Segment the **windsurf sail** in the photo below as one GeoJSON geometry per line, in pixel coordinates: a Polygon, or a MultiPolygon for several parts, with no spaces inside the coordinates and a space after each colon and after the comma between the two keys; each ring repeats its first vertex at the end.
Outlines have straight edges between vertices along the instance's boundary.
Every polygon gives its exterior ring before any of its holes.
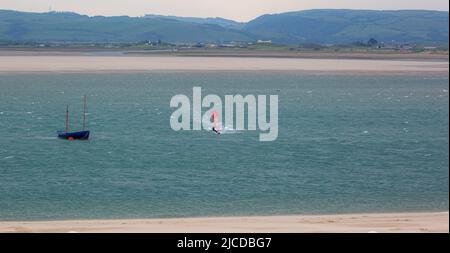
{"type": "Polygon", "coordinates": [[[215,133],[220,134],[218,127],[218,124],[219,120],[218,115],[216,111],[213,111],[212,114],[212,125],[213,123],[212,131],[217,132],[215,133]]]}
{"type": "Polygon", "coordinates": [[[217,126],[218,116],[216,111],[213,111],[212,114],[212,118],[213,128],[217,129],[217,126]]]}

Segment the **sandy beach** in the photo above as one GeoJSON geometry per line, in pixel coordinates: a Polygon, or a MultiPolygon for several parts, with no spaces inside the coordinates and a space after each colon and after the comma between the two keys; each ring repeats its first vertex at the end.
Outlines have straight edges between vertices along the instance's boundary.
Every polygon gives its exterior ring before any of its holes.
{"type": "Polygon", "coordinates": [[[360,233],[425,232],[449,232],[449,212],[430,212],[426,213],[399,213],[365,214],[325,215],[308,215],[274,216],[191,218],[110,220],[70,220],[64,221],[0,222],[0,233],[33,232],[44,233],[49,232],[66,233],[83,232],[87,233],[92,232],[113,233],[117,232],[130,233],[171,233],[175,232],[182,233],[186,232],[193,233],[199,232],[206,233],[280,233],[285,232],[290,233],[305,232],[320,233],[324,232],[341,233],[360,233]]]}
{"type": "Polygon", "coordinates": [[[378,73],[395,74],[421,73],[426,74],[448,74],[449,68],[449,62],[444,60],[421,60],[357,59],[317,59],[262,57],[229,57],[155,56],[133,56],[129,55],[119,56],[73,55],[31,55],[27,54],[17,55],[0,54],[0,73],[51,72],[75,73],[80,72],[138,72],[161,71],[291,71],[311,73],[374,74],[378,73]]]}

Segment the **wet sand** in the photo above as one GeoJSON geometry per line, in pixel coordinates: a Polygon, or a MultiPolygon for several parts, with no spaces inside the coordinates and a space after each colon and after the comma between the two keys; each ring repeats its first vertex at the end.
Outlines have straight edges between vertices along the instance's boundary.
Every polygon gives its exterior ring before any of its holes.
{"type": "Polygon", "coordinates": [[[183,57],[171,56],[132,56],[128,55],[120,56],[72,55],[0,55],[0,73],[51,72],[73,73],[82,72],[94,73],[99,72],[140,72],[163,71],[292,71],[302,73],[373,74],[406,74],[410,73],[437,74],[448,75],[449,67],[449,61],[423,60],[401,60],[357,59],[316,59],[294,58],[256,57],[195,57],[187,56],[183,57]]]}
{"type": "Polygon", "coordinates": [[[142,56],[146,57],[151,56],[184,56],[207,57],[230,57],[253,58],[292,58],[315,59],[341,59],[392,60],[410,60],[445,61],[449,61],[449,56],[448,51],[431,51],[417,52],[397,50],[395,51],[383,50],[379,51],[343,50],[345,51],[315,50],[254,50],[242,48],[221,49],[189,48],[166,49],[156,50],[129,49],[119,48],[83,47],[51,48],[34,48],[12,47],[5,48],[0,47],[0,56],[43,56],[47,55],[62,56],[98,55],[123,56],[142,56]]]}
{"type": "Polygon", "coordinates": [[[197,232],[208,233],[265,233],[269,232],[274,233],[285,232],[289,233],[304,232],[323,233],[321,232],[344,233],[351,232],[360,233],[391,232],[449,232],[449,212],[430,212],[426,213],[399,213],[365,214],[325,215],[262,216],[248,217],[225,217],[191,218],[156,219],[90,220],[46,221],[24,222],[0,222],[0,232],[56,232],[60,233],[89,232],[100,232],[113,233],[117,232],[134,233],[170,233],[174,232],[181,233],[188,232],[193,233],[197,232]]]}

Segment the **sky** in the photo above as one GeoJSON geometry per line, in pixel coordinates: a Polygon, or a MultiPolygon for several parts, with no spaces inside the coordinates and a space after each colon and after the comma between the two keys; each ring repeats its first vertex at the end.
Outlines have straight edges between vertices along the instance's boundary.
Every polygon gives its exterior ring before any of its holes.
{"type": "Polygon", "coordinates": [[[330,8],[388,10],[408,9],[449,10],[449,0],[338,0],[334,1],[330,0],[0,0],[0,9],[5,9],[34,12],[61,11],[71,11],[92,16],[96,15],[113,16],[121,15],[136,16],[142,16],[146,14],[174,15],[178,16],[199,17],[221,17],[238,21],[248,21],[263,14],[279,13],[283,12],[309,9],[330,8]]]}

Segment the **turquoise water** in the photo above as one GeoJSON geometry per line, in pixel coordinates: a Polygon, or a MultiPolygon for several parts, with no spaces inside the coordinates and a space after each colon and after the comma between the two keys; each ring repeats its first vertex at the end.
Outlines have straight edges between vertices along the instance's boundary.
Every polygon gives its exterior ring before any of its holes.
{"type": "Polygon", "coordinates": [[[400,76],[357,76],[307,75],[280,73],[212,73],[97,74],[5,74],[0,76],[0,220],[38,220],[104,218],[127,218],[245,215],[295,214],[449,210],[449,114],[448,77],[400,76]],[[259,131],[244,131],[217,136],[205,131],[172,131],[168,122],[174,109],[169,107],[171,96],[178,94],[192,95],[192,86],[201,86],[204,94],[279,94],[279,136],[275,142],[258,142],[259,131]],[[68,141],[56,139],[55,132],[65,128],[65,104],[71,105],[71,127],[76,128],[82,125],[82,94],[88,94],[88,123],[91,134],[90,141],[68,141]]]}

